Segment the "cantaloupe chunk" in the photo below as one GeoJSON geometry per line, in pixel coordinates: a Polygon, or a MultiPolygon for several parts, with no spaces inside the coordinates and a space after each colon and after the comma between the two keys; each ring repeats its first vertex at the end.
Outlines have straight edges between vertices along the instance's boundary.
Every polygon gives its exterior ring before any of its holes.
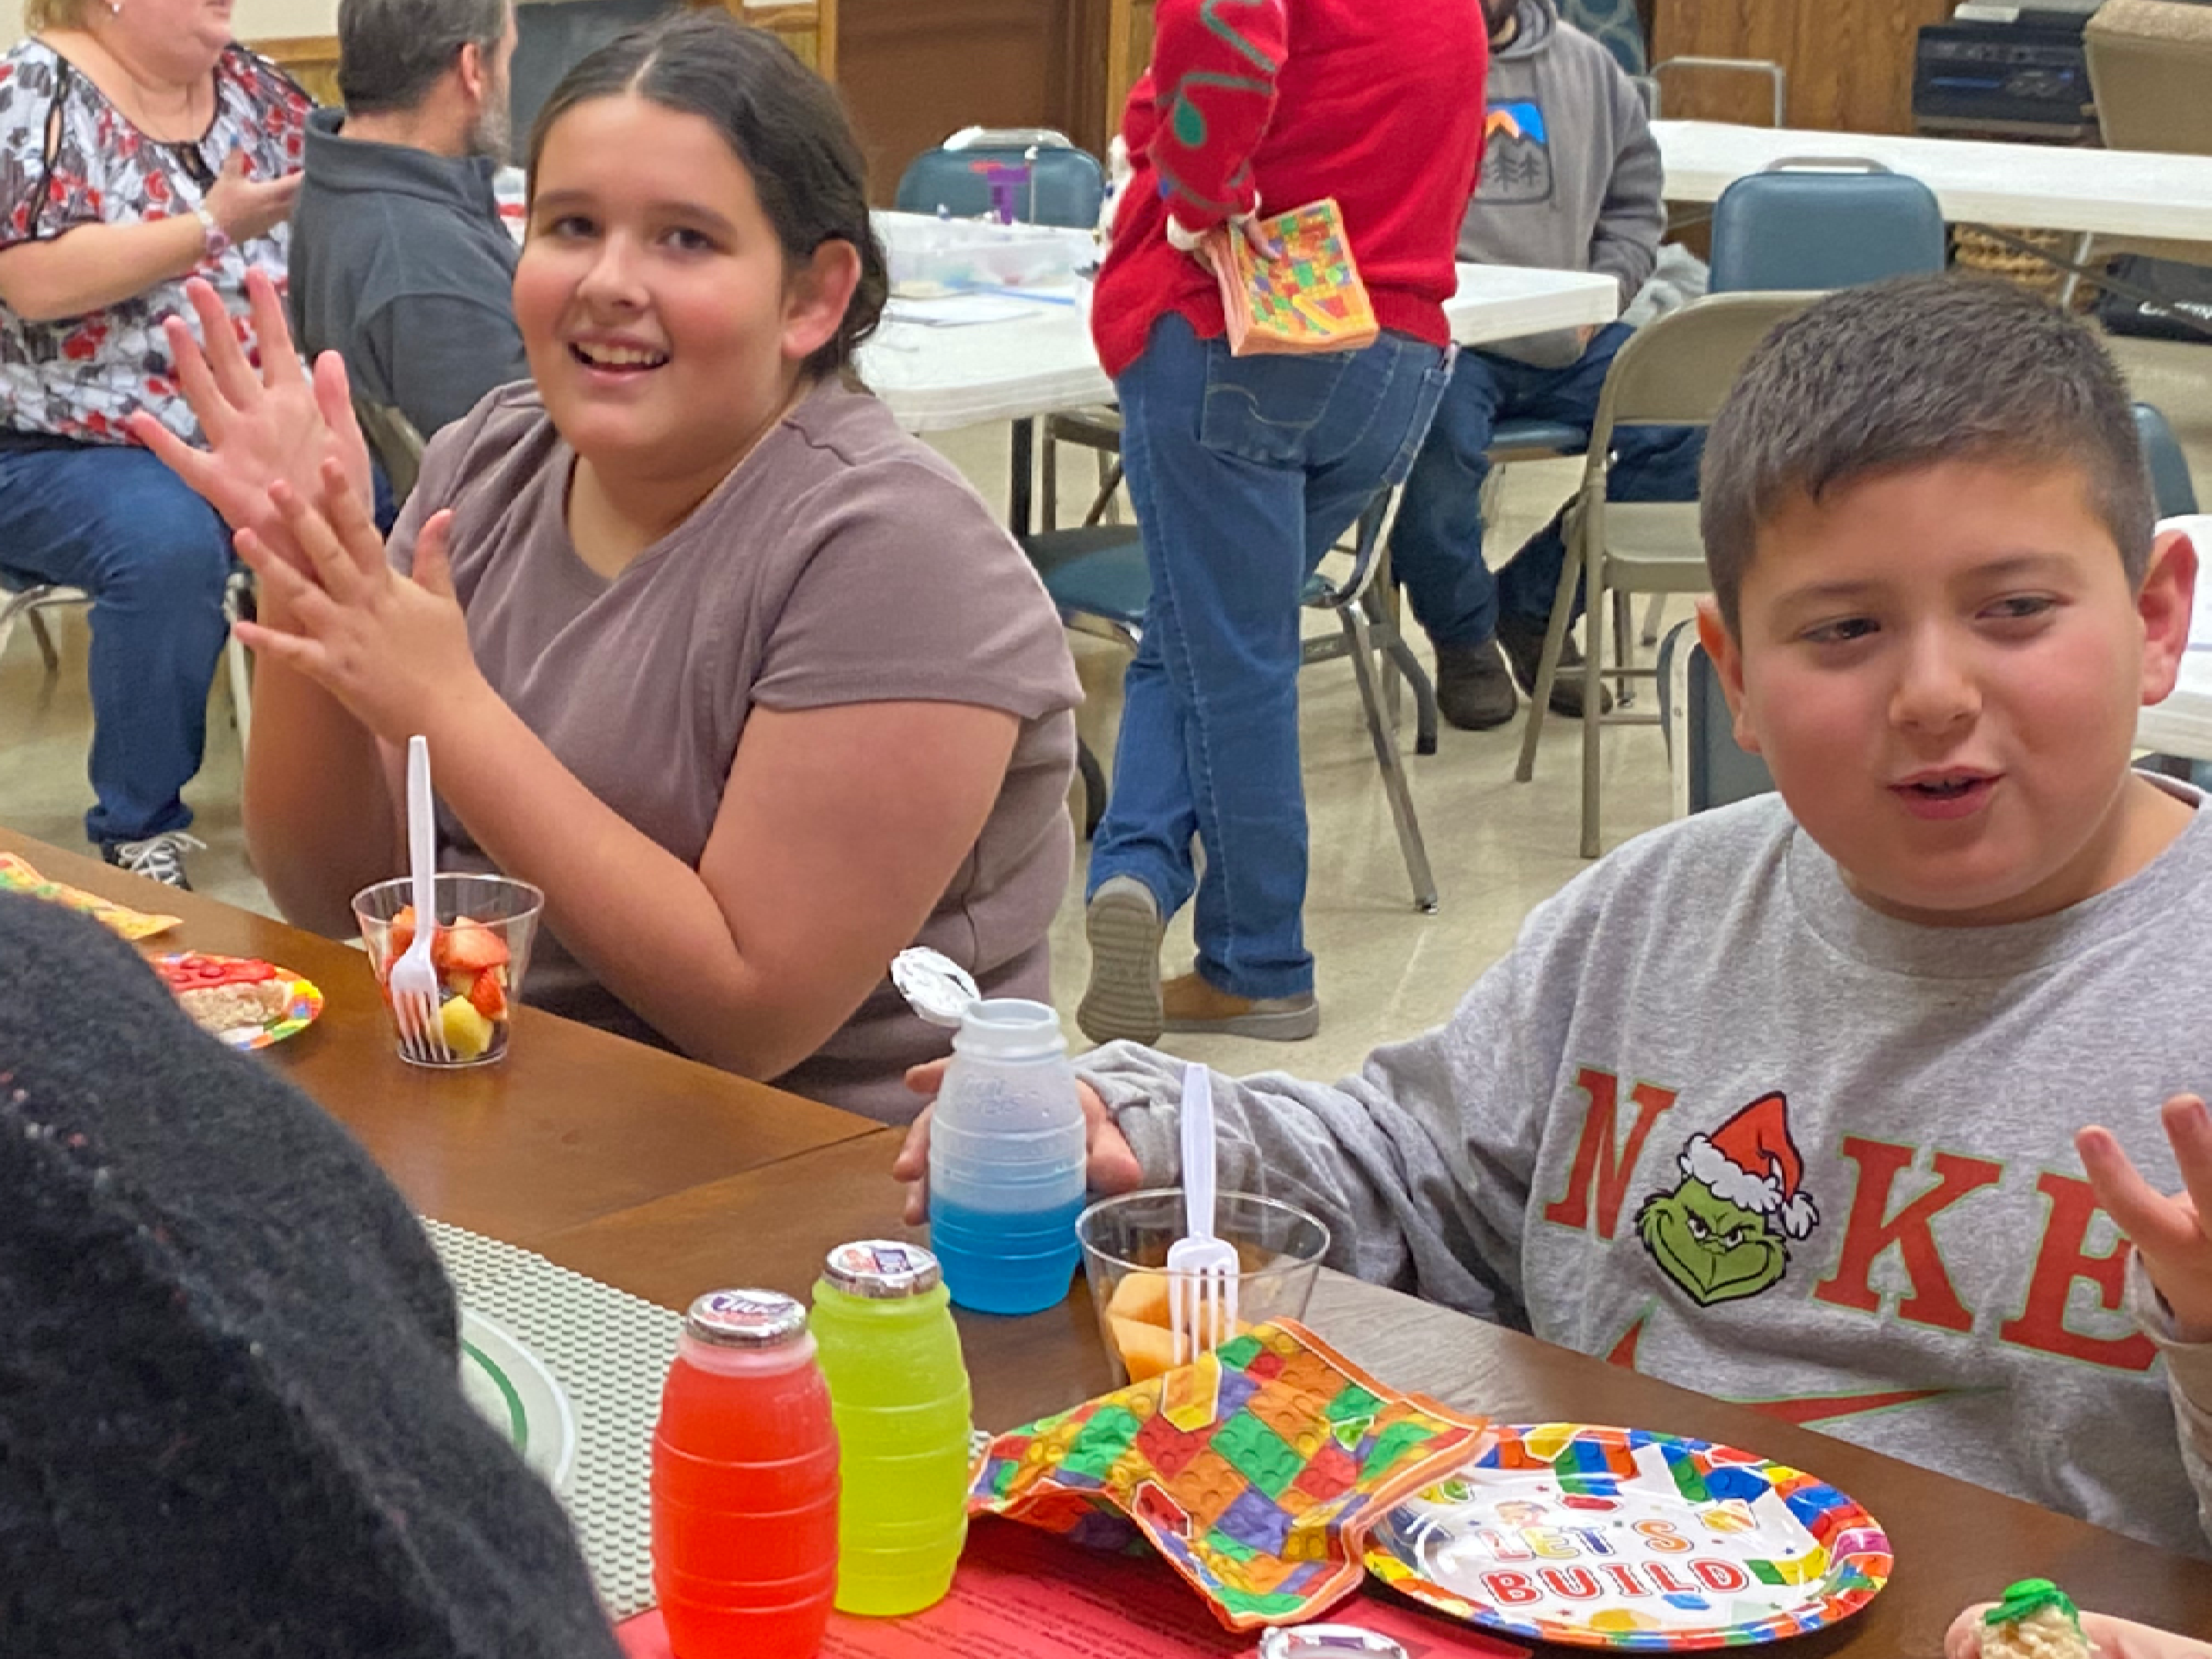
{"type": "Polygon", "coordinates": [[[1170,1322],[1167,1278],[1163,1271],[1144,1270],[1129,1273],[1116,1285],[1108,1306],[1110,1316],[1165,1328],[1170,1322]]]}
{"type": "Polygon", "coordinates": [[[1142,1382],[1160,1375],[1175,1364],[1174,1340],[1164,1325],[1157,1325],[1116,1315],[1109,1315],[1109,1324],[1118,1352],[1131,1382],[1142,1382]]]}

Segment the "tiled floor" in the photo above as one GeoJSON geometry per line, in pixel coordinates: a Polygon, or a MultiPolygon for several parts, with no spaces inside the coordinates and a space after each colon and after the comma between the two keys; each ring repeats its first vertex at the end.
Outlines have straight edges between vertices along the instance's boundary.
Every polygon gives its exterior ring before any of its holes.
{"type": "MultiPolygon", "coordinates": [[[[1445,729],[1437,755],[1406,757],[1443,904],[1433,917],[1415,911],[1347,664],[1309,669],[1303,680],[1302,725],[1313,857],[1306,933],[1317,960],[1324,1024],[1316,1040],[1288,1046],[1224,1039],[1170,1039],[1170,1046],[1236,1070],[1283,1066],[1316,1077],[1349,1071],[1375,1042],[1410,1034],[1444,1017],[1478,973],[1508,947],[1527,910],[1584,867],[1577,854],[1577,735],[1563,722],[1548,727],[1534,783],[1518,787],[1510,779],[1521,726],[1476,735],[1445,729]]],[[[53,843],[79,847],[89,720],[83,682],[84,623],[70,616],[58,628],[65,655],[58,678],[47,681],[26,629],[0,659],[0,823],[53,843]]],[[[219,684],[211,704],[208,763],[188,794],[209,849],[191,862],[199,889],[231,902],[267,908],[266,896],[246,864],[239,815],[240,757],[226,692],[219,684]]],[[[2189,452],[2201,490],[2212,495],[2212,348],[2122,340],[2115,343],[2140,396],[2164,408],[2189,452]]],[[[1666,812],[1666,766],[1656,731],[1608,733],[1605,764],[1607,845],[1660,821],[1666,812]]],[[[1573,485],[1577,463],[1540,463],[1511,470],[1493,548],[1509,550],[1540,523],[1573,485]]],[[[1078,637],[1075,650],[1091,700],[1079,718],[1092,746],[1110,759],[1122,654],[1113,646],[1078,637]]],[[[1054,930],[1056,1000],[1072,1012],[1086,975],[1079,868],[1054,930]]],[[[987,429],[952,434],[941,443],[994,501],[1005,497],[1004,434],[987,429]]],[[[1170,934],[1169,970],[1188,959],[1188,921],[1170,934]]]]}

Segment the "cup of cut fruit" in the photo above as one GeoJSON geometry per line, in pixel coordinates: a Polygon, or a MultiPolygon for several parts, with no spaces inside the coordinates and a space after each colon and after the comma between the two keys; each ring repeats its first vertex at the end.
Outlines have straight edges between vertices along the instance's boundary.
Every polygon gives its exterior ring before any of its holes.
{"type": "MultiPolygon", "coordinates": [[[[527,883],[493,875],[442,872],[434,877],[435,917],[431,956],[440,985],[436,1030],[451,1060],[422,1061],[409,1054],[394,1026],[397,1050],[411,1063],[450,1067],[477,1066],[499,1060],[506,1050],[513,1000],[519,994],[544,901],[542,890],[527,883]]],[[[354,912],[388,1011],[392,1001],[387,982],[393,963],[412,945],[420,924],[411,902],[411,882],[398,878],[365,888],[353,900],[354,912]]]]}
{"type": "MultiPolygon", "coordinates": [[[[1170,1274],[1165,1265],[1170,1247],[1185,1233],[1184,1197],[1180,1189],[1148,1189],[1099,1200],[1082,1212],[1076,1224],[1088,1285],[1116,1386],[1155,1376],[1177,1364],[1170,1314],[1170,1274]]],[[[1213,1231],[1235,1248],[1241,1265],[1237,1282],[1237,1333],[1270,1320],[1302,1318],[1331,1236],[1326,1224],[1303,1210],[1277,1200],[1237,1191],[1217,1194],[1213,1231]]]]}

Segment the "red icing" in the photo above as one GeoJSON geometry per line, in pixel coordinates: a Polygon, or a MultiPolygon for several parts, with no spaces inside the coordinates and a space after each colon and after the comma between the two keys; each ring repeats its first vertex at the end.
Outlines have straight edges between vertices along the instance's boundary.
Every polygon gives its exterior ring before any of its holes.
{"type": "Polygon", "coordinates": [[[277,978],[277,970],[267,962],[188,952],[156,963],[157,970],[175,993],[211,988],[226,985],[264,982],[277,978]]]}

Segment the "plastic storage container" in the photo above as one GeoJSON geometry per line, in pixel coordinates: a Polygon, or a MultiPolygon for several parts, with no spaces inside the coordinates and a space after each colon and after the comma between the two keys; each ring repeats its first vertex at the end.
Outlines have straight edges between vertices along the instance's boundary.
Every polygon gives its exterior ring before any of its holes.
{"type": "Polygon", "coordinates": [[[969,1383],[938,1262],[927,1249],[892,1241],[860,1241],[834,1249],[814,1290],[811,1322],[844,1459],[836,1607],[847,1613],[892,1617],[923,1610],[945,1595],[965,1538],[970,1406],[969,1383]]]}
{"type": "Polygon", "coordinates": [[[714,1291],[692,1304],[664,1390],[652,1448],[651,1536],[654,1588],[675,1659],[713,1659],[739,1653],[806,1659],[818,1651],[836,1590],[840,1501],[839,1452],[829,1392],[800,1304],[771,1291],[714,1291]]]}
{"type": "Polygon", "coordinates": [[[1065,1298],[1080,1257],[1073,1225],[1085,1202],[1086,1133],[1084,1115],[1055,1012],[1044,1004],[1018,999],[990,999],[971,1003],[953,1040],[955,1054],[935,1103],[929,1153],[931,1240],[953,1301],[963,1308],[1001,1315],[1027,1315],[1054,1306],[1065,1298]]]}
{"type": "Polygon", "coordinates": [[[1022,223],[1002,225],[987,221],[938,218],[932,216],[880,211],[872,218],[884,246],[892,291],[899,295],[921,296],[967,289],[1006,288],[1073,289],[1078,270],[1096,263],[1099,256],[1096,240],[1090,230],[1022,223]]]}

